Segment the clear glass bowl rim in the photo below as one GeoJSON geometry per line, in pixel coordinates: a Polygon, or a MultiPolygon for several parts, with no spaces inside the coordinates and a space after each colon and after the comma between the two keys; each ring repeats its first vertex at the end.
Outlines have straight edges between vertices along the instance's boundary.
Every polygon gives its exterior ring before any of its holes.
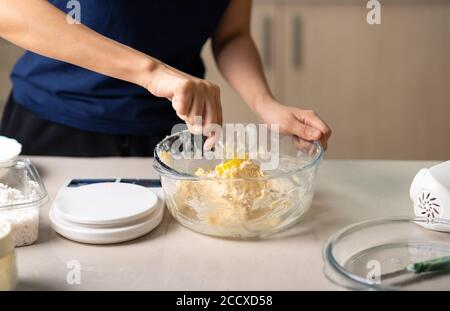
{"type": "MultiPolygon", "coordinates": [[[[450,227],[450,221],[445,219],[429,219],[425,217],[416,217],[398,216],[396,217],[380,218],[362,221],[345,227],[333,234],[327,241],[323,249],[324,264],[329,266],[342,277],[360,287],[383,291],[384,290],[396,291],[401,290],[400,288],[385,285],[375,284],[367,282],[366,279],[359,276],[349,271],[338,263],[333,254],[333,247],[336,241],[343,237],[360,229],[380,224],[394,223],[398,222],[405,223],[411,223],[428,225],[435,224],[442,224],[450,227]]],[[[326,275],[327,278],[332,282],[349,289],[354,289],[358,288],[357,286],[353,287],[337,282],[326,275]]]]}
{"type": "MultiPolygon", "coordinates": [[[[160,142],[159,142],[154,149],[154,162],[153,166],[158,173],[162,176],[185,180],[199,181],[200,180],[210,180],[215,181],[219,180],[224,181],[224,179],[214,177],[198,176],[179,172],[164,163],[160,158],[158,154],[158,151],[161,145],[167,140],[179,135],[184,132],[188,132],[188,130],[184,130],[184,131],[172,134],[166,137],[160,142]]],[[[290,171],[272,175],[268,175],[260,177],[238,178],[226,178],[225,181],[260,181],[272,179],[286,177],[298,173],[316,165],[320,162],[324,155],[324,149],[319,141],[311,142],[318,151],[311,160],[295,169],[290,171]]]]}

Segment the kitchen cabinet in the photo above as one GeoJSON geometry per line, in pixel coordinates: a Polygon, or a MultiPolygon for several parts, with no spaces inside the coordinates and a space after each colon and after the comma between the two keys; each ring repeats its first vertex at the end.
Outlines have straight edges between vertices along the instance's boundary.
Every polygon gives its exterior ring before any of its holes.
{"type": "MultiPolygon", "coordinates": [[[[450,123],[448,119],[450,110],[450,1],[396,1],[382,4],[382,17],[380,25],[369,25],[366,21],[367,10],[364,3],[353,1],[286,1],[256,1],[254,6],[253,33],[257,42],[264,38],[264,8],[271,7],[271,15],[276,40],[271,40],[270,45],[257,44],[263,56],[267,53],[266,48],[271,50],[275,68],[270,67],[269,83],[277,96],[285,104],[314,109],[330,124],[334,131],[327,156],[332,158],[391,159],[450,159],[450,123]]],[[[247,112],[242,103],[217,76],[216,69],[206,56],[207,67],[211,68],[208,77],[222,86],[222,97],[226,122],[256,122],[255,116],[247,112]]]]}
{"type": "MultiPolygon", "coordinates": [[[[252,14],[252,35],[259,51],[260,51],[261,57],[268,82],[274,94],[281,99],[282,95],[281,91],[283,86],[279,78],[282,74],[282,60],[281,58],[283,46],[283,38],[278,34],[282,33],[279,15],[280,13],[275,3],[267,2],[260,2],[254,8],[252,14]]],[[[231,123],[250,122],[258,122],[257,118],[235,91],[231,88],[221,76],[219,71],[216,66],[211,50],[211,45],[208,41],[203,51],[203,57],[207,70],[207,79],[216,83],[220,86],[222,102],[224,109],[224,117],[226,121],[231,123]]]]}
{"type": "Polygon", "coordinates": [[[15,46],[0,38],[0,116],[2,115],[3,107],[11,90],[11,85],[9,77],[12,68],[16,61],[20,56],[23,52],[23,50],[15,46]]]}

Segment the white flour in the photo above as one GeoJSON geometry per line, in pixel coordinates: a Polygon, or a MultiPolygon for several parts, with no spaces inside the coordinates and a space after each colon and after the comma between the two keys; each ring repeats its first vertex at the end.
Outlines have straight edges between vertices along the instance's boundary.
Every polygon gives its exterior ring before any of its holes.
{"type": "Polygon", "coordinates": [[[29,245],[36,241],[38,236],[39,214],[39,209],[36,207],[26,208],[8,209],[8,206],[17,204],[21,204],[33,202],[39,198],[38,185],[35,181],[28,181],[29,190],[28,188],[25,193],[19,190],[0,183],[0,218],[7,221],[11,224],[13,243],[17,246],[29,245]]]}

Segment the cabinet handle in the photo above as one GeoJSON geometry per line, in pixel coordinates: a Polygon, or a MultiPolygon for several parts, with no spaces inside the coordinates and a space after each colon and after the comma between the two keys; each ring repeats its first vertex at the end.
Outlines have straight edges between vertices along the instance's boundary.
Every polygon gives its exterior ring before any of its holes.
{"type": "Polygon", "coordinates": [[[269,16],[265,16],[263,19],[262,24],[262,56],[264,67],[269,70],[272,66],[272,59],[273,55],[272,48],[272,20],[269,16]]]}
{"type": "Polygon", "coordinates": [[[295,69],[299,69],[301,66],[301,61],[302,57],[301,52],[302,47],[301,44],[302,21],[300,15],[299,17],[298,15],[294,17],[293,22],[293,30],[292,34],[293,34],[292,60],[293,66],[295,69]]]}

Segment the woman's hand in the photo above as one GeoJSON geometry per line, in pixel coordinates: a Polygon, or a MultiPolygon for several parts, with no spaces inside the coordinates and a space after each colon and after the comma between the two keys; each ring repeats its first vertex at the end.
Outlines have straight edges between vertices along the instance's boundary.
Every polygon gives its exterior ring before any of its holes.
{"type": "Polygon", "coordinates": [[[212,124],[222,125],[222,109],[220,99],[220,92],[219,87],[205,80],[194,77],[167,65],[160,63],[155,70],[153,77],[146,87],[153,95],[160,97],[164,97],[170,100],[177,114],[187,125],[190,131],[194,133],[201,133],[201,129],[197,126],[206,126],[212,124]],[[202,117],[202,124],[196,124],[196,117],[202,117]]]}
{"type": "Polygon", "coordinates": [[[328,126],[314,111],[308,110],[304,110],[299,108],[286,106],[279,103],[273,99],[260,101],[258,104],[257,113],[266,124],[280,124],[280,133],[293,135],[304,140],[309,141],[319,140],[325,149],[327,149],[329,139],[332,132],[328,126]]]}

